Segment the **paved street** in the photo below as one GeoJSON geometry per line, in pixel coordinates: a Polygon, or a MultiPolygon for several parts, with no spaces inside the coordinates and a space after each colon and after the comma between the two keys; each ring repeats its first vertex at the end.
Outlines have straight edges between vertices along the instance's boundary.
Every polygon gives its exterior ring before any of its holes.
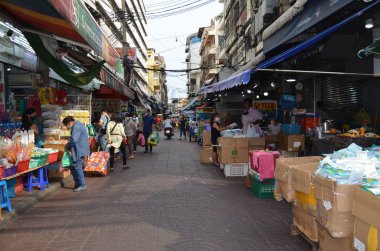
{"type": "Polygon", "coordinates": [[[195,144],[176,139],[170,140],[162,139],[160,145],[153,154],[139,153],[136,159],[129,162],[130,170],[122,171],[120,162],[114,173],[107,177],[87,177],[88,191],[81,193],[74,193],[69,189],[64,189],[56,195],[37,204],[28,214],[18,217],[0,232],[0,250],[180,250],[310,250],[309,246],[300,238],[290,236],[291,206],[284,202],[279,203],[271,199],[257,199],[244,186],[241,178],[227,179],[214,166],[198,164],[199,147],[195,144]]]}

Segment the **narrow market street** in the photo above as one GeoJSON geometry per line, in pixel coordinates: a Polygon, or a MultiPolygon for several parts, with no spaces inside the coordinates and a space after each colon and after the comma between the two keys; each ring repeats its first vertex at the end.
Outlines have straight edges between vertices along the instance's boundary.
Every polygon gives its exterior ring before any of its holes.
{"type": "Polygon", "coordinates": [[[152,154],[143,154],[140,148],[136,159],[129,162],[131,169],[123,172],[119,161],[114,173],[106,177],[87,177],[88,191],[74,194],[70,188],[63,189],[57,194],[39,203],[28,213],[13,220],[0,233],[1,250],[262,250],[310,250],[308,244],[299,237],[291,237],[290,232],[291,216],[291,205],[285,202],[277,202],[273,199],[256,199],[244,185],[242,178],[226,178],[215,166],[199,164],[199,147],[195,142],[179,141],[177,137],[171,140],[162,138],[159,145],[152,154]]]}

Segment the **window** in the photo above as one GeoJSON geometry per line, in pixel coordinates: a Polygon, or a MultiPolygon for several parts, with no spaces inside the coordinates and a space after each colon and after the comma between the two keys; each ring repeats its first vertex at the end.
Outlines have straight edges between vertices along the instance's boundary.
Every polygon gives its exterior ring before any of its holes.
{"type": "Polygon", "coordinates": [[[155,79],[159,79],[159,72],[158,71],[154,71],[153,78],[155,79]]]}

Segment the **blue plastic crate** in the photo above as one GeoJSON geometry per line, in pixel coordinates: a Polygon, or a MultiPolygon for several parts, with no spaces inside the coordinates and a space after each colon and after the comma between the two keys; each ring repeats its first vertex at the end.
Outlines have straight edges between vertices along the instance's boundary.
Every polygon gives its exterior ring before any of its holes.
{"type": "Polygon", "coordinates": [[[281,131],[283,134],[292,135],[297,135],[301,134],[301,127],[300,125],[284,124],[282,125],[281,126],[281,131]]]}

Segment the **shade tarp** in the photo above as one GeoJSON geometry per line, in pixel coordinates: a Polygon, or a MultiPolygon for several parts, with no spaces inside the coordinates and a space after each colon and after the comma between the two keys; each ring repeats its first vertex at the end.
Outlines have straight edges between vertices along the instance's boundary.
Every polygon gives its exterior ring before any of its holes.
{"type": "Polygon", "coordinates": [[[227,79],[211,85],[207,86],[204,87],[199,90],[198,94],[203,94],[217,92],[223,91],[227,89],[230,89],[237,86],[241,85],[245,85],[249,83],[251,76],[252,71],[249,69],[236,75],[234,75],[227,79]]]}
{"type": "Polygon", "coordinates": [[[30,45],[43,62],[49,66],[53,70],[69,84],[80,88],[90,83],[95,77],[99,75],[101,69],[105,61],[101,61],[94,65],[90,70],[80,73],[76,73],[69,68],[62,60],[59,60],[52,56],[50,52],[46,49],[43,42],[39,36],[28,32],[24,32],[24,36],[28,41],[30,45]]]}

